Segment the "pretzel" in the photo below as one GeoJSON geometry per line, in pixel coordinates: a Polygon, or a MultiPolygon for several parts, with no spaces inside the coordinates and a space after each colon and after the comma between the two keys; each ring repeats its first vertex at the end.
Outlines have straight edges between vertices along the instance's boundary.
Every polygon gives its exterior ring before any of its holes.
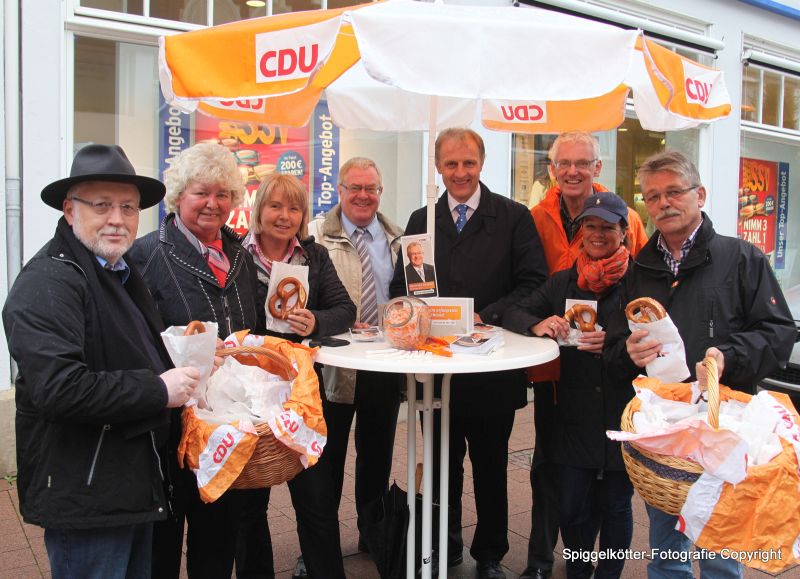
{"type": "Polygon", "coordinates": [[[626,316],[629,320],[638,323],[647,323],[659,320],[667,316],[666,310],[659,302],[651,298],[643,297],[632,301],[627,305],[625,310],[626,316]]]}
{"type": "Polygon", "coordinates": [[[197,334],[205,333],[206,330],[202,322],[196,320],[190,322],[186,327],[184,332],[184,336],[187,336],[197,334]]]}
{"type": "Polygon", "coordinates": [[[595,331],[595,325],[597,321],[597,313],[591,306],[583,304],[575,304],[564,314],[564,318],[569,322],[575,322],[576,325],[581,332],[588,332],[595,331]]]}
{"type": "Polygon", "coordinates": [[[275,318],[286,320],[289,314],[297,310],[305,307],[307,297],[306,290],[302,283],[297,278],[291,277],[286,277],[280,281],[273,296],[268,300],[268,307],[270,314],[275,318]],[[290,307],[289,302],[292,297],[296,297],[295,301],[290,307]]]}

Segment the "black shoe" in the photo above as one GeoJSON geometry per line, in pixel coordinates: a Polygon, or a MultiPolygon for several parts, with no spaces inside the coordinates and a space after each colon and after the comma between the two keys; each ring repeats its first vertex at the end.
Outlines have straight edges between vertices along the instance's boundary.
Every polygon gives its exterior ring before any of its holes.
{"type": "Polygon", "coordinates": [[[307,578],[308,576],[307,570],[302,556],[297,558],[297,562],[292,575],[292,579],[307,578]]]}
{"type": "Polygon", "coordinates": [[[518,579],[548,579],[551,575],[551,571],[535,567],[529,566],[523,572],[518,579]]]}
{"type": "Polygon", "coordinates": [[[489,561],[480,561],[477,563],[478,579],[506,579],[506,575],[502,569],[499,561],[491,560],[489,561]]]}

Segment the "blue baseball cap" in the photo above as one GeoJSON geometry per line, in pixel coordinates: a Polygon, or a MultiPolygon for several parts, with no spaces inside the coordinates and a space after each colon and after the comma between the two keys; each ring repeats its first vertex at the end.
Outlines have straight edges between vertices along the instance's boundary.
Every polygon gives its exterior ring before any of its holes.
{"type": "Polygon", "coordinates": [[[578,221],[590,216],[596,216],[610,223],[621,223],[627,226],[628,214],[628,206],[620,197],[613,193],[609,192],[596,192],[591,195],[585,200],[583,210],[578,217],[578,221]]]}

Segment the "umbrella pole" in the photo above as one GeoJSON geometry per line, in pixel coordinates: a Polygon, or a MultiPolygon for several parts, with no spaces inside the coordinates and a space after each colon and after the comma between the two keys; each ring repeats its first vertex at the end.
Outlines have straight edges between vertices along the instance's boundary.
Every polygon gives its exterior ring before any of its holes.
{"type": "Polygon", "coordinates": [[[433,487],[433,446],[434,442],[433,417],[434,404],[433,399],[434,382],[433,374],[416,374],[417,379],[422,379],[423,387],[423,458],[422,499],[421,575],[421,579],[431,579],[432,575],[432,509],[433,487]]]}
{"type": "Polygon", "coordinates": [[[434,95],[430,99],[428,151],[428,168],[426,192],[427,194],[427,232],[431,237],[431,244],[435,248],[435,207],[437,196],[437,188],[435,180],[435,142],[437,133],[438,97],[434,95]]]}
{"type": "Polygon", "coordinates": [[[441,434],[439,506],[439,536],[438,540],[439,550],[439,561],[438,577],[447,577],[449,508],[449,465],[450,401],[450,383],[452,374],[444,374],[442,381],[441,394],[441,434]]]}
{"type": "Polygon", "coordinates": [[[407,423],[407,496],[409,515],[409,522],[407,533],[406,579],[415,579],[417,569],[415,548],[416,526],[416,473],[416,403],[416,381],[414,373],[406,374],[407,381],[407,404],[408,408],[407,423]]]}

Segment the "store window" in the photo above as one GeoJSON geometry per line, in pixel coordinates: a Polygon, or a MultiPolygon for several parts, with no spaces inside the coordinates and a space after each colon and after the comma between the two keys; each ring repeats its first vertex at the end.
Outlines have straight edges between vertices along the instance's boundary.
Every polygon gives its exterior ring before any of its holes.
{"type": "Polygon", "coordinates": [[[738,192],[739,214],[737,232],[740,237],[753,243],[766,254],[785,293],[797,296],[796,300],[800,302],[800,231],[795,224],[800,223],[800,198],[796,193],[800,188],[800,139],[781,135],[770,135],[744,130],[742,134],[742,157],[740,163],[740,184],[738,192]]]}
{"type": "Polygon", "coordinates": [[[742,107],[741,116],[742,120],[772,127],[776,127],[800,132],[800,76],[750,63],[744,68],[742,92],[742,107]]]}
{"type": "MultiPolygon", "coordinates": [[[[196,142],[209,140],[228,146],[236,158],[249,192],[241,208],[235,208],[227,223],[241,233],[246,230],[254,192],[263,176],[272,171],[295,174],[308,187],[312,216],[319,216],[338,202],[338,167],[351,156],[368,156],[377,162],[383,174],[384,193],[381,202],[381,211],[394,221],[404,225],[409,214],[420,206],[422,170],[422,135],[365,131],[341,131],[332,124],[324,102],[319,106],[309,126],[292,128],[216,119],[203,115],[185,115],[164,103],[157,77],[157,47],[80,36],[75,36],[73,141],[75,150],[89,143],[117,143],[123,147],[139,173],[159,179],[173,157],[196,142]]],[[[140,236],[156,229],[160,219],[158,207],[143,211],[139,231],[140,236]]]]}
{"type": "MultiPolygon", "coordinates": [[[[646,211],[636,174],[643,161],[653,154],[668,149],[680,150],[697,164],[699,155],[698,151],[699,133],[698,129],[668,132],[649,131],[642,128],[633,112],[632,100],[629,100],[629,116],[618,129],[595,134],[600,143],[602,170],[596,181],[623,198],[630,207],[634,208],[641,217],[649,235],[655,230],[646,211]]],[[[512,197],[531,208],[540,202],[548,188],[555,184],[549,172],[549,149],[557,135],[534,135],[514,134],[512,146],[512,197]]],[[[685,57],[706,65],[711,65],[709,54],[692,50],[680,45],[658,41],[664,46],[685,57]]]]}
{"type": "Polygon", "coordinates": [[[81,0],[80,5],[88,8],[92,8],[137,15],[143,15],[143,0],[81,0]]]}
{"type": "Polygon", "coordinates": [[[743,76],[741,117],[743,121],[739,174],[737,234],[755,245],[766,254],[790,303],[800,304],[800,238],[797,227],[792,225],[800,222],[800,198],[796,193],[800,188],[800,74],[748,61],[744,67],[743,76]]]}
{"type": "MultiPolygon", "coordinates": [[[[646,158],[665,149],[675,149],[684,152],[697,164],[699,132],[695,129],[673,132],[661,132],[644,130],[635,118],[628,118],[617,130],[595,133],[600,143],[601,159],[603,163],[602,171],[596,181],[623,198],[627,204],[638,212],[649,234],[655,229],[649,220],[636,176],[638,169],[646,158]]],[[[549,149],[556,135],[531,135],[515,134],[513,139],[512,162],[513,198],[531,207],[540,202],[548,188],[554,184],[549,173],[549,149]]]]}
{"type": "MultiPolygon", "coordinates": [[[[157,47],[87,37],[75,36],[73,143],[76,150],[88,143],[116,143],[123,147],[139,173],[155,178],[159,178],[158,161],[154,147],[157,135],[159,91],[157,76],[157,47]]],[[[140,233],[145,233],[156,228],[158,217],[156,208],[143,211],[140,223],[140,233]]]]}
{"type": "Polygon", "coordinates": [[[339,8],[361,4],[364,0],[151,0],[85,0],[80,0],[80,7],[97,9],[200,25],[221,24],[269,15],[326,8],[339,8]],[[213,9],[209,18],[209,8],[213,9]]]}

